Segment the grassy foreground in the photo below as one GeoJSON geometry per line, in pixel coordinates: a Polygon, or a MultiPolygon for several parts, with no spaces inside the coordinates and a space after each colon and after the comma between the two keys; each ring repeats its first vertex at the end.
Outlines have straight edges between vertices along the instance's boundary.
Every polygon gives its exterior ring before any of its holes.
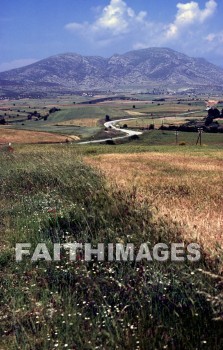
{"type": "Polygon", "coordinates": [[[143,261],[138,263],[128,262],[99,262],[94,259],[90,262],[84,262],[81,255],[77,261],[70,262],[65,251],[61,262],[43,262],[31,263],[29,257],[19,264],[15,262],[15,244],[21,242],[30,242],[33,250],[37,243],[44,242],[49,248],[55,242],[104,243],[134,243],[137,247],[142,243],[148,243],[151,247],[156,243],[184,242],[180,228],[170,220],[158,218],[153,215],[153,209],[148,198],[138,198],[134,189],[116,188],[109,186],[103,177],[97,171],[83,163],[75,147],[43,147],[21,148],[10,154],[2,152],[0,156],[0,176],[1,180],[0,193],[0,226],[1,230],[0,245],[1,286],[0,295],[0,349],[73,349],[106,349],[219,349],[223,347],[221,309],[221,298],[222,278],[216,275],[214,266],[207,260],[204,251],[200,263],[163,263],[143,261]]]}

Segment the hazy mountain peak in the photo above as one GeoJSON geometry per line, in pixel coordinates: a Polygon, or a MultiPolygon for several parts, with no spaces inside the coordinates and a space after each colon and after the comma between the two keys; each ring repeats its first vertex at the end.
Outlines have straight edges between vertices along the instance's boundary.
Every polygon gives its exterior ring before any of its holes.
{"type": "Polygon", "coordinates": [[[128,52],[124,54],[115,54],[109,58],[105,58],[98,56],[85,56],[75,53],[67,53],[55,55],[42,60],[25,67],[6,72],[0,73],[0,82],[3,90],[11,91],[18,90],[18,85],[22,91],[40,91],[40,92],[85,90],[94,89],[104,89],[102,90],[121,88],[147,88],[156,87],[185,88],[205,86],[214,86],[223,87],[223,69],[212,64],[201,58],[192,58],[171,49],[165,48],[152,47],[128,52]]]}

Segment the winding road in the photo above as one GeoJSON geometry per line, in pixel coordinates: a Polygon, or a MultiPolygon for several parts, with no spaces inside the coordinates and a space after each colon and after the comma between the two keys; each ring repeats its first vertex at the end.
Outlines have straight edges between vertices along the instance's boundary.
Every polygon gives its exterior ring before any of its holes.
{"type": "MultiPolygon", "coordinates": [[[[120,122],[124,122],[129,120],[133,120],[140,119],[140,117],[136,118],[127,118],[116,120],[105,122],[104,125],[107,128],[112,128],[112,129],[117,131],[121,131],[127,135],[103,139],[95,140],[88,141],[78,142],[78,144],[91,144],[105,142],[109,140],[115,140],[127,138],[127,137],[137,135],[142,135],[142,132],[128,129],[121,129],[115,126],[116,124],[120,122]]],[[[182,116],[187,115],[194,114],[198,112],[200,112],[200,110],[196,111],[191,111],[178,114],[178,116],[182,116]]]]}
{"type": "Polygon", "coordinates": [[[117,137],[102,139],[98,140],[94,140],[88,141],[78,142],[78,144],[88,144],[105,142],[112,139],[113,140],[123,139],[130,136],[138,135],[142,135],[142,132],[138,131],[131,130],[127,129],[121,129],[115,126],[116,124],[120,122],[124,122],[130,120],[135,120],[139,118],[124,118],[126,119],[122,119],[111,121],[109,121],[103,124],[107,128],[111,128],[114,130],[121,131],[127,135],[117,137]]]}

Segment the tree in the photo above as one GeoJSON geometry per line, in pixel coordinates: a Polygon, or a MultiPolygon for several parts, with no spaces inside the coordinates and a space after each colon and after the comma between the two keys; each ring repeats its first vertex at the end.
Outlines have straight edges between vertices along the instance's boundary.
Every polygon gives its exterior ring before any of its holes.
{"type": "Polygon", "coordinates": [[[215,118],[219,118],[220,116],[220,111],[216,108],[212,108],[208,110],[208,117],[213,117],[213,120],[215,118]]]}
{"type": "Polygon", "coordinates": [[[5,119],[1,117],[0,118],[0,125],[5,125],[6,123],[5,119]]]}
{"type": "Polygon", "coordinates": [[[205,121],[205,126],[208,126],[213,123],[214,119],[219,118],[220,118],[221,115],[219,110],[216,108],[212,108],[208,110],[208,115],[205,121]]]}
{"type": "Polygon", "coordinates": [[[108,145],[115,145],[115,144],[114,140],[110,139],[109,139],[104,142],[108,145]]]}
{"type": "Polygon", "coordinates": [[[52,113],[56,113],[54,112],[60,111],[60,109],[55,107],[54,107],[49,110],[50,115],[52,113]]]}
{"type": "Polygon", "coordinates": [[[205,126],[208,126],[213,123],[213,117],[209,115],[208,115],[205,121],[205,126]]]}
{"type": "Polygon", "coordinates": [[[213,112],[214,110],[214,118],[219,118],[220,116],[220,111],[216,108],[214,108],[213,112]]]}

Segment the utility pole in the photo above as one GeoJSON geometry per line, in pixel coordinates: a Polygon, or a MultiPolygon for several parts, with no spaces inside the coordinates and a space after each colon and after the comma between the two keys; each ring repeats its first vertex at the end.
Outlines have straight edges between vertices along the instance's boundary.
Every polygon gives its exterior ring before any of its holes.
{"type": "Polygon", "coordinates": [[[175,133],[176,139],[176,145],[178,145],[178,133],[179,133],[176,129],[175,133]]]}
{"type": "Polygon", "coordinates": [[[164,128],[163,130],[164,124],[164,119],[162,119],[162,134],[164,134],[164,128]]]}
{"type": "Polygon", "coordinates": [[[199,142],[200,146],[202,145],[202,135],[203,129],[202,128],[198,128],[198,136],[196,144],[197,146],[199,142]]]}

